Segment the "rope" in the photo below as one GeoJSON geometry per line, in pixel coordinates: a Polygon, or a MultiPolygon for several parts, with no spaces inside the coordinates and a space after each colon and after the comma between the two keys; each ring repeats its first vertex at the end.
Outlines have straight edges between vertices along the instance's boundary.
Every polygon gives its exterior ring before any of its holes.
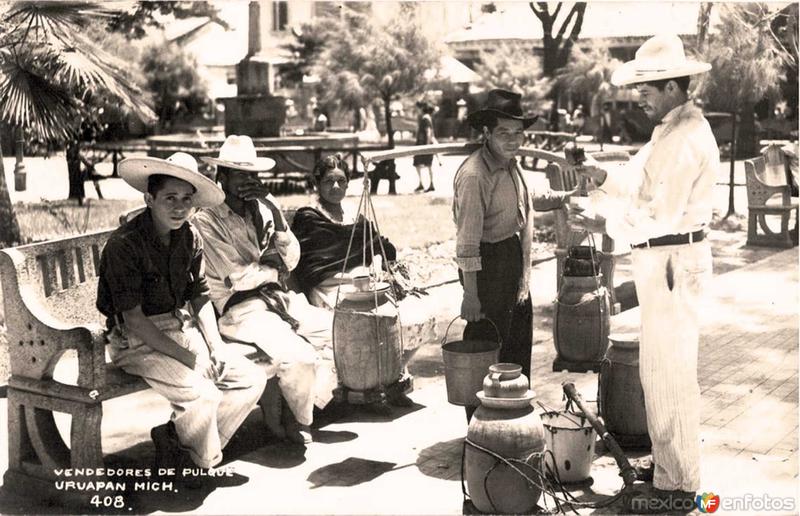
{"type": "MultiPolygon", "coordinates": [[[[581,502],[569,493],[564,485],[560,480],[557,464],[551,451],[533,452],[523,459],[506,458],[489,449],[475,443],[466,437],[462,449],[461,482],[465,501],[469,497],[465,487],[465,459],[467,445],[494,458],[495,462],[483,475],[483,487],[493,512],[499,512],[488,487],[488,479],[492,472],[502,464],[509,468],[520,476],[529,484],[537,488],[544,494],[552,498],[555,504],[555,510],[559,513],[565,513],[565,507],[577,514],[576,507],[596,509],[606,507],[616,502],[623,494],[624,484],[617,494],[597,502],[581,502]],[[519,468],[524,467],[531,470],[532,476],[528,475],[519,468]],[[549,453],[553,467],[545,458],[549,453]],[[531,464],[532,460],[540,465],[539,469],[531,464]]],[[[537,503],[537,509],[541,511],[549,509],[540,507],[537,503]]],[[[542,498],[542,500],[546,503],[546,498],[542,498]]]]}

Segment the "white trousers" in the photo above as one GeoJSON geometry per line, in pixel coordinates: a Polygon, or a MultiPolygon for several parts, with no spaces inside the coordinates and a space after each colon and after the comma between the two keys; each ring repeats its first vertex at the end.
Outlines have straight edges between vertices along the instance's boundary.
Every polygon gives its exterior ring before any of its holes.
{"type": "Polygon", "coordinates": [[[252,298],[232,306],[218,321],[220,332],[223,336],[254,344],[270,356],[277,369],[280,389],[288,405],[298,422],[303,425],[310,425],[313,420],[314,404],[323,409],[332,398],[337,382],[334,366],[331,340],[332,316],[329,312],[309,305],[302,294],[289,292],[288,312],[301,323],[296,331],[276,314],[268,310],[264,301],[258,298],[252,298]]]}
{"type": "MultiPolygon", "coordinates": [[[[193,370],[171,357],[155,350],[123,328],[117,327],[109,335],[109,352],[114,363],[128,373],[142,377],[152,388],[170,402],[173,410],[172,418],[180,442],[188,451],[193,461],[200,467],[209,468],[218,464],[222,459],[222,450],[255,406],[263,393],[267,379],[263,370],[246,358],[234,353],[224,355],[226,370],[224,377],[216,382],[208,378],[200,368],[193,370]]],[[[148,318],[170,338],[199,357],[197,363],[208,362],[209,352],[204,338],[191,316],[181,309],[175,314],[161,314],[148,318]]]]}
{"type": "Polygon", "coordinates": [[[632,251],[633,272],[641,314],[640,355],[640,377],[644,392],[649,434],[652,441],[653,461],[656,465],[653,484],[658,489],[694,492],[700,488],[699,462],[700,458],[700,392],[697,377],[697,367],[699,336],[699,317],[704,292],[710,283],[712,264],[710,243],[705,240],[699,243],[638,249],[632,251]]]}

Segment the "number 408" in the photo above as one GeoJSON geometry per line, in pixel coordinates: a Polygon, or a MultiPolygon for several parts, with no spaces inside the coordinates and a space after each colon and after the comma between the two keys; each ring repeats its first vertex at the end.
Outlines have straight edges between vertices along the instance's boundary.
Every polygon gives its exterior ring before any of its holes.
{"type": "Polygon", "coordinates": [[[124,501],[123,496],[119,495],[115,496],[107,496],[101,497],[98,495],[94,495],[89,502],[92,505],[96,507],[105,507],[124,508],[124,501]]]}

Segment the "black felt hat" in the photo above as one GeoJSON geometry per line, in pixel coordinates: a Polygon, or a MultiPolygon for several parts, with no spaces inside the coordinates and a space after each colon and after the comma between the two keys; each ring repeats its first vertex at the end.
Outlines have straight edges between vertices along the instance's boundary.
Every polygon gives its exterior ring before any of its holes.
{"type": "Polygon", "coordinates": [[[523,113],[521,105],[521,95],[517,93],[501,89],[494,89],[489,92],[486,104],[483,108],[468,115],[468,123],[474,128],[480,130],[482,126],[490,125],[490,121],[499,118],[519,120],[523,122],[523,128],[527,128],[537,120],[537,115],[527,116],[523,113]]]}

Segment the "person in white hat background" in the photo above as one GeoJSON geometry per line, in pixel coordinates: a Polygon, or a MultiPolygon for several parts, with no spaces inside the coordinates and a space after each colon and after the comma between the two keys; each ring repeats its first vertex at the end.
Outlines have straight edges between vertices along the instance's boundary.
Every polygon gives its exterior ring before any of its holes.
{"type": "MultiPolygon", "coordinates": [[[[622,65],[611,77],[615,85],[634,85],[639,94],[639,105],[656,125],[650,141],[622,168],[609,172],[590,160],[576,169],[578,173],[589,178],[598,189],[591,194],[599,199],[616,199],[618,210],[606,209],[603,217],[587,217],[577,209],[572,209],[569,218],[574,226],[600,232],[631,243],[634,278],[641,314],[640,343],[640,377],[644,392],[649,434],[652,441],[652,468],[639,471],[645,480],[652,474],[654,497],[680,502],[657,506],[673,508],[695,498],[695,493],[700,487],[700,392],[697,379],[697,369],[701,297],[711,278],[712,260],[710,244],[703,233],[712,218],[712,192],[719,166],[719,151],[709,124],[687,93],[691,76],[708,71],[711,65],[686,58],[681,40],[676,35],[659,35],[649,39],[636,51],[635,59],[622,65]]],[[[631,507],[640,513],[645,506],[631,507]]]]}
{"type": "MultiPolygon", "coordinates": [[[[97,307],[107,318],[110,357],[114,363],[130,374],[140,376],[156,391],[171,403],[173,410],[170,422],[153,429],[151,433],[156,449],[156,467],[176,468],[179,473],[185,468],[210,468],[222,461],[222,450],[262,396],[267,379],[263,370],[244,357],[225,354],[204,274],[202,238],[187,220],[194,208],[212,206],[223,202],[224,194],[215,183],[198,172],[196,160],[188,154],[176,153],[165,160],[149,157],[125,159],[119,165],[120,176],[129,184],[145,194],[146,210],[112,232],[100,257],[97,307]]],[[[192,478],[179,479],[192,483],[192,478]]]]}
{"type": "MultiPolygon", "coordinates": [[[[253,141],[247,136],[230,134],[222,145],[217,158],[201,158],[206,162],[217,167],[217,180],[224,192],[224,202],[199,211],[193,219],[204,240],[210,296],[221,316],[218,322],[221,334],[232,339],[253,343],[269,355],[277,369],[278,383],[284,404],[262,403],[265,418],[272,434],[299,444],[311,442],[312,437],[308,426],[312,423],[314,406],[324,409],[337,385],[331,344],[332,316],[330,312],[310,305],[304,295],[286,289],[285,279],[300,259],[300,246],[282,214],[277,201],[258,178],[258,173],[275,167],[275,160],[257,156],[253,141]]],[[[272,392],[273,382],[269,382],[267,392],[272,392]]]]}

